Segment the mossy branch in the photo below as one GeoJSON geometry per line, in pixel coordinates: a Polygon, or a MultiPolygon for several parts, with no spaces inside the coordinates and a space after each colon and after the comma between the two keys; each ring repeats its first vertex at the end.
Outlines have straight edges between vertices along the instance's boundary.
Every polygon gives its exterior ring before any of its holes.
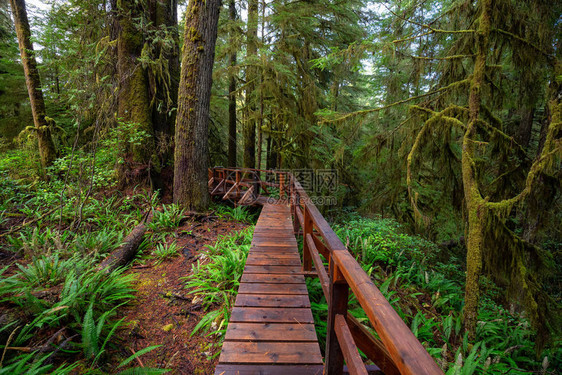
{"type": "Polygon", "coordinates": [[[554,61],[554,57],[550,54],[528,40],[517,35],[513,33],[500,29],[495,28],[497,29],[492,29],[492,31],[499,33],[514,39],[529,46],[545,56],[549,62],[553,62],[554,61]]]}
{"type": "Polygon", "coordinates": [[[540,175],[552,167],[555,156],[562,157],[562,139],[556,138],[562,130],[562,102],[557,104],[555,100],[551,102],[552,114],[552,121],[549,126],[546,139],[545,144],[540,156],[534,161],[528,173],[524,189],[518,194],[512,198],[503,200],[499,202],[486,202],[488,208],[500,214],[507,215],[511,210],[514,205],[520,202],[530,194],[535,183],[540,175]]]}
{"type": "Polygon", "coordinates": [[[432,27],[430,24],[423,24],[419,22],[412,20],[400,15],[395,12],[389,7],[383,3],[381,4],[392,14],[396,17],[404,21],[412,24],[418,26],[423,29],[430,30],[427,32],[419,35],[413,36],[406,38],[393,41],[393,43],[397,43],[417,38],[435,33],[461,34],[470,33],[474,33],[477,31],[472,29],[454,30],[445,30],[432,27]]]}
{"type": "Polygon", "coordinates": [[[436,60],[443,61],[461,59],[474,57],[476,55],[472,54],[469,54],[455,55],[443,57],[429,57],[423,56],[405,55],[404,53],[404,56],[414,59],[417,59],[427,61],[436,60]]]}
{"type": "Polygon", "coordinates": [[[407,157],[407,168],[406,179],[408,194],[412,208],[413,208],[416,221],[424,220],[422,221],[427,224],[429,219],[421,213],[417,204],[418,193],[413,191],[412,182],[413,182],[412,173],[412,166],[414,158],[420,147],[423,139],[427,132],[437,124],[444,122],[451,127],[466,128],[463,122],[456,118],[444,115],[447,113],[456,110],[456,106],[450,106],[439,113],[427,108],[419,106],[411,106],[411,109],[416,110],[432,116],[426,121],[418,133],[407,157]]]}
{"type": "Polygon", "coordinates": [[[425,27],[430,29],[431,30],[421,34],[419,34],[404,38],[398,39],[391,42],[395,44],[396,44],[408,41],[426,36],[438,33],[457,34],[471,34],[476,32],[476,30],[469,29],[461,30],[448,30],[436,29],[432,28],[428,25],[422,25],[425,27]]]}
{"type": "Polygon", "coordinates": [[[381,111],[419,99],[436,94],[462,86],[470,83],[470,79],[459,80],[448,85],[427,93],[415,96],[399,101],[380,107],[352,112],[341,116],[334,119],[324,119],[320,121],[320,123],[339,122],[347,119],[353,117],[381,111]]]}

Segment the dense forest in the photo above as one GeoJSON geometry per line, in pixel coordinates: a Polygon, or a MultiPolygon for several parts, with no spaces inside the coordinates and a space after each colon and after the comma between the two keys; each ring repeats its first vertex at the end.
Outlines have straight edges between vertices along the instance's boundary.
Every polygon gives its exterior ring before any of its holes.
{"type": "MultiPolygon", "coordinates": [[[[337,180],[335,187],[305,186],[312,198],[326,197],[318,207],[339,237],[442,370],[448,374],[557,374],[562,366],[562,2],[549,0],[188,0],[1,0],[0,6],[0,374],[213,373],[260,209],[212,201],[208,187],[209,167],[218,166],[292,171],[297,177],[329,171],[337,180]]],[[[319,341],[325,341],[328,305],[317,278],[306,280],[319,341]]],[[[361,322],[365,312],[350,310],[361,322]]]]}

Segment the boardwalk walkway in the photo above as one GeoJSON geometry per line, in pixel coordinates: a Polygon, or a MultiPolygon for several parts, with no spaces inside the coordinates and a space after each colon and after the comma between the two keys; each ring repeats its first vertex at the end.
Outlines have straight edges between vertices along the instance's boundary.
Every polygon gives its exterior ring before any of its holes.
{"type": "Polygon", "coordinates": [[[372,280],[338,237],[293,174],[284,171],[216,167],[209,170],[208,188],[213,197],[239,205],[263,205],[254,233],[253,240],[227,330],[215,374],[226,375],[259,374],[279,375],[284,374],[295,375],[314,374],[341,375],[347,373],[354,375],[422,375],[443,375],[442,371],[375,285],[372,280]],[[325,359],[321,356],[304,276],[318,277],[327,305],[325,359]],[[355,297],[354,308],[361,308],[369,321],[359,321],[350,314],[348,303],[351,294],[355,297]],[[302,254],[299,253],[294,233],[302,234],[302,254]],[[371,361],[366,365],[363,358],[371,361]]]}
{"type": "Polygon", "coordinates": [[[323,362],[315,331],[313,319],[296,240],[294,236],[290,209],[287,205],[277,204],[265,204],[256,226],[252,243],[231,317],[215,374],[233,375],[238,374],[322,374],[323,362]]]}

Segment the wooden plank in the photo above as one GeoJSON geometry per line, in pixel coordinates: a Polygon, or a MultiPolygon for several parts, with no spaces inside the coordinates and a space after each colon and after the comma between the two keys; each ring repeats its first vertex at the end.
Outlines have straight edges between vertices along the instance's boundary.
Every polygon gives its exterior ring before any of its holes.
{"type": "Polygon", "coordinates": [[[285,251],[285,252],[278,253],[258,252],[250,252],[249,257],[252,257],[260,259],[270,259],[268,258],[277,259],[296,259],[300,261],[300,257],[298,252],[292,251],[288,251],[290,252],[285,251]]]}
{"type": "Polygon", "coordinates": [[[245,273],[270,274],[299,274],[302,272],[301,267],[297,266],[270,266],[266,265],[260,266],[247,265],[244,270],[245,273]]]}
{"type": "Polygon", "coordinates": [[[262,241],[267,240],[271,241],[296,244],[297,242],[294,236],[294,235],[291,234],[291,236],[287,235],[275,234],[261,234],[257,233],[259,234],[254,234],[254,239],[258,239],[262,241]]]}
{"type": "Polygon", "coordinates": [[[216,366],[215,375],[265,375],[263,374],[272,375],[285,375],[289,374],[294,375],[323,375],[323,365],[242,365],[236,365],[228,364],[226,365],[220,364],[216,366]]]}
{"type": "Polygon", "coordinates": [[[274,295],[266,294],[262,295],[252,294],[244,294],[238,293],[234,306],[241,307],[263,307],[296,308],[310,308],[310,303],[307,295],[274,295]]]}
{"type": "Polygon", "coordinates": [[[285,257],[281,258],[271,257],[260,258],[262,257],[249,256],[246,262],[246,265],[253,265],[258,266],[267,265],[290,266],[298,266],[301,264],[300,259],[294,259],[285,257]]]}
{"type": "Polygon", "coordinates": [[[339,345],[344,355],[345,360],[350,372],[350,373],[360,375],[367,375],[367,372],[363,363],[344,316],[339,314],[335,318],[334,327],[338,340],[339,345]]]}
{"type": "Polygon", "coordinates": [[[251,294],[274,294],[297,295],[308,295],[306,284],[294,284],[272,283],[241,283],[238,290],[238,293],[251,294]]]}
{"type": "Polygon", "coordinates": [[[243,322],[266,323],[314,323],[312,313],[309,308],[269,308],[247,307],[233,307],[230,320],[232,322],[243,322]]]}
{"type": "Polygon", "coordinates": [[[260,247],[276,249],[277,248],[284,248],[297,249],[298,245],[296,241],[288,239],[277,239],[265,238],[261,241],[253,241],[251,244],[251,248],[262,248],[260,247]],[[265,241],[268,241],[268,244],[264,244],[265,241]]]}
{"type": "Polygon", "coordinates": [[[268,323],[230,323],[225,338],[226,341],[273,341],[304,342],[316,342],[317,340],[314,324],[268,323]]]}
{"type": "Polygon", "coordinates": [[[253,363],[260,364],[322,364],[322,357],[317,343],[303,342],[240,342],[224,341],[219,361],[222,364],[230,363],[239,364],[249,364],[253,363]]]}
{"type": "Polygon", "coordinates": [[[288,242],[272,242],[268,240],[268,242],[254,242],[252,243],[250,248],[251,250],[255,249],[263,251],[274,251],[277,249],[282,249],[286,251],[289,250],[293,251],[297,251],[297,244],[293,244],[288,242]]]}
{"type": "Polygon", "coordinates": [[[300,257],[298,252],[292,250],[282,249],[278,249],[274,251],[262,251],[254,249],[250,251],[249,256],[260,256],[267,255],[271,257],[276,257],[280,258],[285,257],[285,258],[296,257],[300,257]]]}
{"type": "Polygon", "coordinates": [[[293,248],[297,245],[292,243],[279,241],[274,241],[268,238],[260,239],[253,238],[255,239],[252,242],[253,247],[282,247],[293,248]]]}
{"type": "Polygon", "coordinates": [[[241,280],[242,283],[270,283],[293,284],[304,284],[305,280],[303,275],[278,275],[256,274],[251,274],[243,273],[241,280]]]}
{"type": "Polygon", "coordinates": [[[291,252],[299,254],[298,253],[298,249],[296,244],[291,246],[282,246],[270,245],[266,246],[254,244],[252,244],[250,248],[250,251],[266,252],[270,253],[281,252],[291,252]]]}

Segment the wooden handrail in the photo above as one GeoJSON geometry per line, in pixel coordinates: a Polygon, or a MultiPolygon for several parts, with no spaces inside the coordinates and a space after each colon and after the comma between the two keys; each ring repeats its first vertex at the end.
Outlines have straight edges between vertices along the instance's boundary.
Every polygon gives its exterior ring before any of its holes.
{"type": "MultiPolygon", "coordinates": [[[[250,173],[258,177],[260,186],[266,183],[260,179],[260,172],[273,174],[280,183],[267,183],[267,186],[278,187],[280,198],[285,198],[291,206],[294,219],[295,233],[299,233],[301,228],[303,237],[303,272],[308,273],[314,265],[328,304],[328,321],[325,374],[343,374],[344,356],[351,374],[363,374],[365,369],[358,366],[357,355],[357,347],[387,374],[409,374],[413,375],[426,374],[443,374],[443,372],[381,293],[332,229],[301,185],[290,172],[284,171],[235,168],[213,168],[209,182],[210,188],[227,178],[227,173],[245,174],[250,173]],[[354,294],[367,316],[371,325],[380,337],[380,342],[355,319],[348,314],[347,307],[349,289],[354,294]],[[329,264],[329,272],[325,269],[321,254],[329,264]]],[[[237,183],[243,182],[237,177],[237,183]]]]}
{"type": "Polygon", "coordinates": [[[335,318],[335,330],[337,337],[342,349],[343,355],[349,368],[349,372],[353,374],[367,375],[367,372],[363,363],[352,335],[349,328],[345,316],[337,314],[335,318]]]}

